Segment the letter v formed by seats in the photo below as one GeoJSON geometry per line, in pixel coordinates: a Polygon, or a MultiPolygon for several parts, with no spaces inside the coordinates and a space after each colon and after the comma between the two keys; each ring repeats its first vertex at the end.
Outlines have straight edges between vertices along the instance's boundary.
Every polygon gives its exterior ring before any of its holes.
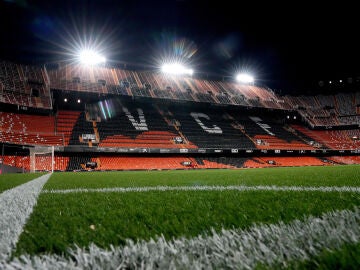
{"type": "Polygon", "coordinates": [[[122,107],[123,111],[129,120],[136,130],[147,131],[148,131],[148,127],[146,121],[143,111],[141,108],[137,108],[138,116],[138,120],[139,118],[138,122],[126,107],[122,107]]]}

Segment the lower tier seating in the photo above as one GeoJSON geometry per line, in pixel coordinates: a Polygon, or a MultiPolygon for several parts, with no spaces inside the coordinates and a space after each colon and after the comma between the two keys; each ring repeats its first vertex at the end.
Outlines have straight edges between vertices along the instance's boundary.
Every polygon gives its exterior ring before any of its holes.
{"type": "MultiPolygon", "coordinates": [[[[68,171],[91,170],[105,171],[110,170],[160,170],[183,169],[217,169],[226,168],[230,169],[241,168],[289,167],[298,166],[327,166],[337,164],[360,164],[360,156],[349,156],[313,157],[253,157],[199,157],[183,156],[161,157],[117,156],[102,156],[92,157],[76,156],[68,157],[55,155],[54,160],[54,171],[68,171]],[[86,166],[90,163],[97,165],[94,167],[86,166]]],[[[31,168],[29,156],[4,155],[3,164],[9,166],[17,168],[21,171],[30,171],[31,168]]],[[[51,171],[51,156],[37,156],[35,159],[35,171],[51,171]]]]}

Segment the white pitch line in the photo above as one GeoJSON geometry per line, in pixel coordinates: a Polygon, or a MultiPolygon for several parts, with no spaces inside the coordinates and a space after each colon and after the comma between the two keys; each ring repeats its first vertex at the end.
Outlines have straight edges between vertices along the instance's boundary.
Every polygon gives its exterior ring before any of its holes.
{"type": "Polygon", "coordinates": [[[87,189],[85,188],[71,189],[43,190],[42,193],[57,193],[61,194],[72,193],[91,193],[98,192],[96,193],[118,192],[122,193],[131,192],[140,192],[163,191],[226,191],[230,190],[239,191],[284,191],[307,192],[347,192],[360,193],[360,187],[346,186],[340,186],[342,187],[334,186],[307,187],[301,186],[245,186],[241,185],[237,186],[205,186],[159,186],[137,187],[118,187],[108,188],[87,189]]]}
{"type": "Polygon", "coordinates": [[[352,210],[345,210],[326,213],[319,217],[306,217],[304,221],[296,220],[288,224],[256,225],[247,230],[236,229],[230,230],[223,229],[218,233],[214,231],[208,236],[202,235],[191,239],[183,238],[167,240],[163,237],[148,241],[135,241],[127,240],[125,246],[115,247],[111,246],[107,251],[92,244],[87,248],[78,248],[69,251],[70,256],[50,255],[33,256],[25,255],[8,262],[0,262],[0,269],[8,270],[19,269],[34,269],[38,270],[47,269],[59,270],[74,269],[216,269],[253,269],[259,264],[274,266],[279,265],[285,268],[291,261],[295,263],[310,259],[312,256],[316,256],[325,249],[337,250],[345,243],[355,244],[360,242],[360,209],[356,207],[352,210]]]}
{"type": "Polygon", "coordinates": [[[33,208],[37,202],[37,198],[43,186],[49,178],[51,174],[47,174],[14,188],[7,190],[0,194],[0,260],[4,260],[10,257],[12,251],[15,247],[19,237],[28,218],[32,212],[33,208]]]}

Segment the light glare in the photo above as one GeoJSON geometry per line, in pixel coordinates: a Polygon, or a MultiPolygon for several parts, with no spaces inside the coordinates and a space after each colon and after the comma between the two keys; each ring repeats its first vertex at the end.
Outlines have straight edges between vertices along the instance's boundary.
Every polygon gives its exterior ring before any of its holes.
{"type": "Polygon", "coordinates": [[[84,50],[80,52],[79,57],[80,62],[86,65],[94,65],[107,62],[106,61],[106,57],[102,56],[94,51],[90,50],[84,50]]]}
{"type": "Polygon", "coordinates": [[[182,65],[177,63],[173,64],[164,64],[161,69],[163,71],[161,72],[172,74],[186,74],[191,75],[193,74],[193,70],[192,69],[188,69],[182,65]]]}
{"type": "Polygon", "coordinates": [[[252,77],[251,75],[242,73],[243,74],[238,74],[236,78],[237,80],[238,81],[242,83],[253,83],[254,81],[253,75],[252,77]]]}

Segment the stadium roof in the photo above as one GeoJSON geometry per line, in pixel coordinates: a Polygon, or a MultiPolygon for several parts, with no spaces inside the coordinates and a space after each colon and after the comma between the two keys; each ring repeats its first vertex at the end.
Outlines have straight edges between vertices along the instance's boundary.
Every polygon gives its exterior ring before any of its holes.
{"type": "Polygon", "coordinates": [[[320,6],[316,8],[312,5],[294,3],[283,6],[272,1],[265,3],[256,2],[244,4],[239,9],[233,1],[207,1],[185,0],[159,1],[127,1],[105,0],[98,1],[70,0],[55,1],[7,0],[0,0],[0,55],[1,59],[31,62],[48,62],[73,57],[72,52],[94,43],[106,56],[108,62],[121,65],[129,65],[153,68],[167,57],[184,59],[193,67],[195,72],[211,76],[230,77],[241,71],[249,72],[255,75],[257,82],[286,93],[299,89],[314,89],[322,79],[325,86],[329,80],[346,82],[349,77],[356,79],[360,74],[360,41],[356,38],[357,30],[357,21],[356,9],[348,6],[320,6]]]}

